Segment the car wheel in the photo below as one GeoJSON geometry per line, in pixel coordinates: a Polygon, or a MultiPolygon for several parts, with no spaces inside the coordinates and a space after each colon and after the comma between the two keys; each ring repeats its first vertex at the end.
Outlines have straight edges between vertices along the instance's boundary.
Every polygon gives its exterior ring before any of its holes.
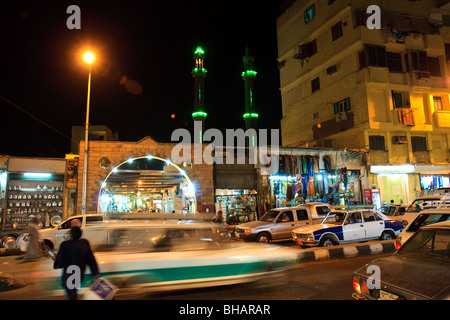
{"type": "Polygon", "coordinates": [[[380,240],[393,240],[395,238],[392,233],[393,232],[388,231],[384,231],[381,235],[380,240]]]}
{"type": "Polygon", "coordinates": [[[263,243],[269,243],[271,239],[270,240],[270,235],[266,233],[262,233],[258,234],[256,238],[256,242],[263,243]]]}
{"type": "Polygon", "coordinates": [[[40,251],[42,255],[44,255],[48,254],[48,252],[52,249],[53,245],[52,246],[51,242],[44,241],[40,243],[40,251]]]}
{"type": "Polygon", "coordinates": [[[328,247],[336,245],[336,242],[330,237],[326,237],[324,238],[320,241],[320,242],[319,246],[326,247],[328,247]]]}

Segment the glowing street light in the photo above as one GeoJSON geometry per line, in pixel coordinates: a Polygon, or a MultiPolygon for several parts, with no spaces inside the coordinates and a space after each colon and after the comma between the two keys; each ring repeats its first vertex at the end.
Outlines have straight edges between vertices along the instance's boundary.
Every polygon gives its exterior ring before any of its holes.
{"type": "Polygon", "coordinates": [[[92,64],[95,59],[95,57],[93,53],[89,51],[87,52],[85,52],[83,56],[84,61],[89,64],[92,64]]]}
{"type": "Polygon", "coordinates": [[[91,66],[95,59],[93,52],[88,51],[83,54],[83,59],[89,66],[88,86],[87,99],[86,117],[85,130],[85,146],[84,169],[83,187],[82,194],[82,214],[86,214],[86,210],[87,186],[87,180],[88,176],[87,172],[88,166],[88,151],[89,153],[88,144],[89,118],[90,102],[91,77],[91,66]]]}

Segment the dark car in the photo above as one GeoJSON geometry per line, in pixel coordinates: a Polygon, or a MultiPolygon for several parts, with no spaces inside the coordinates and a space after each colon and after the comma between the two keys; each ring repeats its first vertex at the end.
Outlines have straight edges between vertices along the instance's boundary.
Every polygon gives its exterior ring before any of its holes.
{"type": "Polygon", "coordinates": [[[447,221],[424,227],[417,231],[394,255],[375,260],[354,272],[353,285],[355,292],[352,296],[356,299],[381,300],[450,300],[450,222],[447,221]]]}

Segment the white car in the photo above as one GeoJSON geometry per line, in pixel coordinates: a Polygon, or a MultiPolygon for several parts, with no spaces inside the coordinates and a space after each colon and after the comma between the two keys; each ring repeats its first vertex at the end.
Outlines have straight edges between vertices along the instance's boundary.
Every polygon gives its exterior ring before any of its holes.
{"type": "Polygon", "coordinates": [[[51,250],[57,250],[62,242],[66,240],[70,229],[73,226],[78,226],[83,229],[83,237],[94,243],[101,243],[105,241],[105,235],[97,231],[92,233],[90,230],[94,227],[97,228],[104,223],[117,220],[109,220],[105,214],[87,214],[85,215],[79,215],[70,217],[55,227],[46,229],[39,230],[40,238],[44,243],[46,251],[51,250]]]}
{"type": "Polygon", "coordinates": [[[379,211],[390,218],[393,219],[397,220],[402,221],[403,216],[408,206],[409,205],[396,205],[391,204],[387,205],[384,205],[380,207],[379,211]]]}
{"type": "Polygon", "coordinates": [[[420,214],[422,210],[428,209],[439,208],[445,208],[450,206],[450,195],[430,195],[428,196],[420,197],[415,199],[408,207],[403,217],[402,216],[402,221],[405,227],[413,221],[420,214]]]}
{"type": "Polygon", "coordinates": [[[398,236],[403,228],[403,224],[399,221],[391,219],[379,212],[374,210],[353,210],[351,211],[340,211],[330,212],[321,224],[300,228],[293,230],[292,235],[294,241],[301,246],[330,246],[348,243],[378,239],[385,240],[393,239],[398,236]]]}
{"type": "MultiPolygon", "coordinates": [[[[287,269],[298,265],[297,252],[294,248],[283,247],[270,244],[253,244],[240,242],[220,241],[220,235],[212,232],[209,224],[203,223],[178,223],[174,221],[167,221],[134,228],[124,226],[119,228],[107,227],[114,229],[108,241],[105,245],[97,247],[94,254],[100,270],[100,275],[116,286],[119,290],[118,294],[156,292],[234,284],[272,278],[278,279],[280,274],[287,269]]],[[[52,260],[43,260],[37,275],[44,281],[43,288],[54,294],[59,295],[63,294],[60,282],[61,270],[52,270],[52,260]]],[[[89,268],[81,286],[84,290],[92,284],[92,276],[88,273],[89,268]]]]}
{"type": "Polygon", "coordinates": [[[436,208],[434,209],[428,209],[424,210],[417,214],[411,222],[406,224],[404,223],[405,227],[397,239],[397,245],[398,247],[402,245],[417,231],[422,227],[436,223],[450,220],[450,208],[436,208]]]}

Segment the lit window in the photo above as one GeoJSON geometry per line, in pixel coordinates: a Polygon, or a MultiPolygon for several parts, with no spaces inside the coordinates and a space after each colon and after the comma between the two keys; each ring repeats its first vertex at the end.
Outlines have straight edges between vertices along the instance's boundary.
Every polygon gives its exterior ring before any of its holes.
{"type": "Polygon", "coordinates": [[[309,7],[309,8],[305,10],[304,14],[304,18],[305,24],[307,24],[313,20],[315,16],[315,8],[314,4],[309,7]]]}

